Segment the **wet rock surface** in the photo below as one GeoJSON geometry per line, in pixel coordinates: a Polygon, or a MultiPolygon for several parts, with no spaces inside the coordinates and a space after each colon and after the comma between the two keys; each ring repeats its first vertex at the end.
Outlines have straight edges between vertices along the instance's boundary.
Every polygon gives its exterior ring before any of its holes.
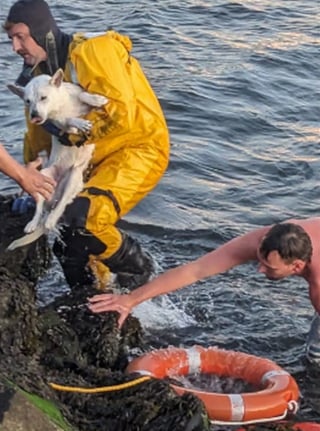
{"type": "MultiPolygon", "coordinates": [[[[117,325],[117,313],[94,315],[86,307],[86,298],[96,292],[89,286],[62,296],[43,308],[38,308],[36,286],[38,278],[45,273],[50,264],[51,254],[46,238],[41,238],[35,243],[9,253],[5,248],[13,240],[23,235],[23,228],[32,215],[15,216],[11,214],[11,197],[0,197],[0,210],[3,221],[0,228],[0,431],[54,431],[59,429],[42,412],[7,382],[13,382],[17,387],[51,401],[57,406],[72,430],[87,431],[112,430],[123,431],[200,431],[209,429],[208,419],[203,404],[193,395],[176,396],[167,381],[151,379],[129,387],[122,387],[139,376],[126,375],[124,371],[128,362],[128,354],[132,348],[142,352],[147,349],[143,342],[143,334],[138,320],[130,316],[120,332],[117,325]],[[52,389],[51,383],[73,388],[88,389],[115,386],[119,389],[108,392],[85,393],[52,389]]],[[[279,424],[258,424],[242,428],[248,431],[297,431],[298,427],[290,422],[279,424]]]]}
{"type": "Polygon", "coordinates": [[[0,427],[1,431],[47,431],[59,431],[59,428],[50,421],[47,416],[40,412],[38,408],[28,401],[25,396],[6,385],[0,382],[0,427]]]}
{"type": "MultiPolygon", "coordinates": [[[[139,384],[108,392],[100,392],[93,394],[55,390],[50,386],[51,382],[70,387],[91,388],[109,387],[126,383],[139,377],[123,373],[128,362],[128,353],[131,348],[144,350],[142,331],[138,320],[130,316],[120,332],[117,325],[117,313],[94,315],[86,308],[86,298],[96,292],[89,286],[84,286],[81,290],[64,295],[40,310],[36,302],[36,284],[39,277],[49,268],[51,253],[45,237],[35,243],[12,252],[7,252],[6,248],[9,243],[23,234],[23,227],[32,215],[16,216],[11,214],[11,197],[0,197],[0,210],[3,222],[0,231],[0,382],[9,381],[28,392],[54,402],[74,430],[97,431],[106,429],[115,430],[159,430],[192,431],[208,429],[207,417],[203,404],[193,395],[177,396],[167,382],[150,379],[139,384]]],[[[22,412],[24,399],[11,403],[16,393],[3,385],[5,395],[3,403],[6,413],[1,414],[0,430],[19,430],[18,424],[4,428],[4,415],[20,406],[22,412]]],[[[37,431],[38,420],[25,417],[29,427],[20,429],[37,431]]]]}

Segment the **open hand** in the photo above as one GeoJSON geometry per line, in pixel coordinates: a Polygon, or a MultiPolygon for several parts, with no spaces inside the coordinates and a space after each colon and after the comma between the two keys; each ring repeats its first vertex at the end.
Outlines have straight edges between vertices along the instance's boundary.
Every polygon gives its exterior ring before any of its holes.
{"type": "Polygon", "coordinates": [[[87,299],[89,301],[88,308],[95,313],[99,313],[109,311],[116,311],[120,314],[118,322],[120,328],[131,311],[134,305],[132,299],[129,294],[120,295],[116,294],[99,294],[87,299]]]}
{"type": "Polygon", "coordinates": [[[51,178],[42,174],[37,168],[41,166],[42,161],[39,157],[38,159],[30,163],[25,166],[25,174],[20,182],[20,186],[28,193],[37,201],[38,199],[38,194],[42,195],[45,200],[50,200],[54,191],[54,187],[56,186],[56,182],[51,178]]]}

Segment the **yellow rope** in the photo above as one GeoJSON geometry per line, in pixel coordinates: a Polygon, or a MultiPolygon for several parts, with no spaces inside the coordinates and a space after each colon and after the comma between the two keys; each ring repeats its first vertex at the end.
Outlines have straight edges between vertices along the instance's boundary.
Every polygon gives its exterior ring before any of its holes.
{"type": "Polygon", "coordinates": [[[144,376],[137,379],[124,383],[117,385],[95,388],[86,388],[78,387],[64,386],[60,385],[50,382],[49,385],[54,389],[58,391],[75,392],[82,393],[86,393],[90,394],[95,393],[109,392],[114,391],[125,389],[132,387],[150,379],[152,378],[149,376],[144,376]]]}

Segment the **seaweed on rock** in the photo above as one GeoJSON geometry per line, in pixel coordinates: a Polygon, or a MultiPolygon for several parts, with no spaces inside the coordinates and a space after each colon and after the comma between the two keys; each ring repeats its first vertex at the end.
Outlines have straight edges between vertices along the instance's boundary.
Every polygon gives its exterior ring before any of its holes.
{"type": "Polygon", "coordinates": [[[82,387],[86,388],[117,385],[133,380],[135,376],[123,373],[128,361],[128,353],[132,347],[144,350],[142,330],[138,320],[130,315],[120,332],[117,323],[117,314],[113,312],[93,315],[86,306],[87,297],[97,292],[90,286],[65,294],[41,309],[37,308],[36,295],[37,279],[47,271],[52,253],[45,237],[40,238],[37,242],[8,253],[6,248],[10,242],[23,234],[23,227],[33,214],[18,216],[11,213],[12,197],[0,197],[0,210],[3,222],[0,229],[0,381],[11,381],[24,390],[54,402],[75,430],[84,431],[97,431],[106,429],[151,431],[152,430],[199,431],[208,429],[208,420],[205,409],[201,401],[192,395],[178,396],[171,388],[168,382],[162,380],[150,379],[126,389],[96,394],[86,394],[77,392],[55,391],[50,385],[50,381],[61,385],[82,387]]]}

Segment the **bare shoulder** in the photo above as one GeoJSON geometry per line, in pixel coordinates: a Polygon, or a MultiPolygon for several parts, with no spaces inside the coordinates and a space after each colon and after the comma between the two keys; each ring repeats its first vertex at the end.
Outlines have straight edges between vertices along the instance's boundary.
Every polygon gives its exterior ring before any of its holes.
{"type": "Polygon", "coordinates": [[[314,225],[312,224],[320,225],[320,217],[311,217],[313,218],[295,219],[293,218],[286,221],[288,223],[292,223],[297,224],[302,226],[307,225],[314,225]]]}
{"type": "Polygon", "coordinates": [[[287,222],[296,224],[302,227],[309,235],[312,239],[315,238],[320,238],[320,217],[313,217],[315,218],[301,219],[302,220],[296,219],[291,219],[287,221],[287,222]]]}
{"type": "Polygon", "coordinates": [[[257,256],[257,249],[263,238],[267,233],[270,230],[271,226],[265,226],[260,228],[254,229],[246,233],[235,238],[227,243],[225,247],[228,251],[228,253],[232,253],[234,257],[241,261],[255,260],[257,256]]]}
{"type": "Polygon", "coordinates": [[[238,238],[243,242],[256,246],[257,244],[261,242],[262,238],[266,235],[271,228],[273,226],[269,225],[271,226],[265,226],[251,230],[240,237],[238,238]]]}
{"type": "Polygon", "coordinates": [[[302,227],[309,236],[311,240],[312,246],[312,257],[311,262],[309,267],[310,273],[307,278],[309,282],[310,287],[314,287],[312,288],[318,290],[320,289],[320,264],[319,266],[320,258],[320,217],[311,218],[302,220],[290,220],[289,222],[295,223],[302,227]]]}

